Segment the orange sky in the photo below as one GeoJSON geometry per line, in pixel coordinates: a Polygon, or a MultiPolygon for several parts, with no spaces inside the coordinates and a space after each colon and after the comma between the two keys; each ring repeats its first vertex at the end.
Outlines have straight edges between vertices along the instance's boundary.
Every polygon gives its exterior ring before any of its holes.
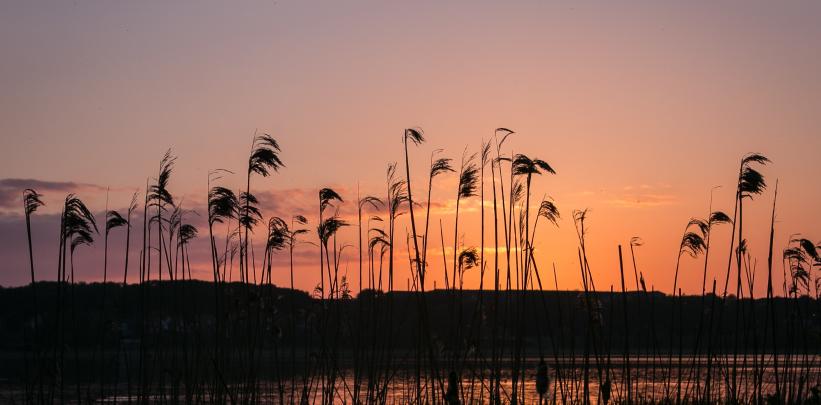
{"type": "MultiPolygon", "coordinates": [[[[537,247],[540,267],[546,271],[555,260],[561,289],[581,288],[571,210],[590,208],[589,255],[597,286],[618,285],[617,245],[639,235],[646,243],[636,252],[639,266],[655,289],[671,290],[679,237],[690,216],[706,217],[711,187],[715,186],[714,207],[732,212],[734,184],[739,157],[750,151],[765,153],[774,163],[762,170],[772,186],[779,179],[776,249],[779,253],[792,233],[821,240],[818,210],[821,89],[820,5],[816,3],[672,4],[638,2],[627,5],[464,2],[420,3],[264,1],[239,5],[217,2],[178,4],[155,3],[67,2],[46,5],[20,1],[0,4],[0,137],[0,179],[31,179],[51,182],[35,250],[42,257],[42,278],[49,278],[56,234],[46,218],[69,190],[76,190],[97,212],[105,209],[105,187],[111,187],[111,207],[125,207],[131,192],[153,175],[164,151],[170,146],[179,157],[171,189],[193,208],[204,205],[208,169],[227,168],[241,173],[254,129],[271,133],[281,142],[286,169],[271,178],[252,180],[270,215],[310,214],[315,227],[316,191],[325,185],[339,189],[347,200],[355,200],[357,183],[364,194],[382,194],[386,164],[402,159],[402,128],[420,126],[429,140],[411,152],[415,195],[421,196],[430,152],[438,148],[457,161],[466,145],[471,152],[500,125],[516,130],[506,147],[548,161],[559,174],[534,179],[533,199],[550,194],[564,215],[558,229],[540,225],[537,247]]],[[[0,182],[0,220],[3,243],[0,285],[18,285],[27,281],[17,183],[0,182]]],[[[745,224],[763,281],[773,188],[745,207],[745,224]]],[[[710,276],[724,275],[730,229],[716,230],[710,276]]],[[[467,245],[478,245],[478,199],[471,199],[459,228],[467,245]]],[[[686,294],[700,292],[699,260],[683,259],[681,284],[686,294]]],[[[312,262],[316,248],[305,244],[297,286],[306,290],[316,284],[312,262]]],[[[448,206],[455,193],[455,176],[443,176],[435,186],[434,202],[448,206]]],[[[98,279],[99,255],[82,252],[78,259],[88,279],[98,279]]],[[[442,284],[438,237],[430,256],[438,286],[442,284]]],[[[398,286],[405,286],[408,261],[399,258],[398,286]]],[[[453,216],[444,217],[446,246],[452,244],[453,216]]],[[[358,267],[352,255],[346,269],[353,279],[358,267]]],[[[112,266],[120,266],[122,244],[119,240],[112,266]]],[[[353,244],[355,229],[347,229],[340,238],[353,244]]],[[[238,187],[245,179],[236,175],[225,182],[238,187]]],[[[279,267],[277,283],[286,282],[285,267],[279,267]]],[[[469,287],[478,285],[478,273],[472,270],[469,287]]],[[[208,278],[211,270],[200,265],[198,274],[208,278]]],[[[438,236],[438,217],[432,218],[432,228],[438,236]]]]}

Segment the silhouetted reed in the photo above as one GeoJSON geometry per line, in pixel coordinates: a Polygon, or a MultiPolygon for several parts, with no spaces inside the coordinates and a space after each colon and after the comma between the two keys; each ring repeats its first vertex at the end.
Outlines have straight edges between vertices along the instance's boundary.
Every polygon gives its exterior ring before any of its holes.
{"type": "Polygon", "coordinates": [[[465,148],[457,171],[439,149],[431,152],[425,191],[413,190],[412,155],[428,141],[419,127],[403,130],[404,177],[394,163],[388,164],[382,198],[358,194],[350,204],[334,188],[319,189],[316,210],[315,237],[308,229],[309,219],[298,212],[266,214],[264,195],[252,193],[251,177],[266,177],[284,168],[279,141],[267,134],[253,136],[243,190],[224,186],[227,169],[208,172],[206,215],[212,276],[209,283],[194,281],[190,246],[197,243],[196,213],[170,190],[176,158],[169,149],[161,159],[156,176],[147,181],[142,204],[143,224],[137,284],[128,284],[132,221],[138,220],[137,192],[125,210],[104,209],[101,284],[84,285],[75,274],[75,251],[96,241],[98,230],[93,212],[72,193],[61,208],[56,283],[36,280],[31,218],[42,204],[42,195],[28,188],[23,193],[31,284],[26,291],[19,400],[26,403],[124,402],[128,403],[429,404],[749,403],[799,404],[821,402],[821,375],[818,371],[821,247],[805,236],[793,235],[781,254],[784,282],[778,292],[773,259],[778,188],[776,183],[770,224],[766,296],[755,298],[757,266],[743,227],[745,203],[764,193],[767,183],[757,168],[770,162],[763,154],[747,154],[740,162],[732,217],[713,208],[712,191],[706,217],[689,219],[679,242],[670,297],[657,292],[652,280],[637,266],[638,236],[628,240],[634,280],[630,282],[621,243],[617,244],[619,286],[596,285],[604,271],[592,269],[588,237],[590,210],[574,210],[580,293],[559,291],[558,270],[553,264],[553,292],[539,269],[545,269],[535,243],[545,223],[560,226],[559,204],[546,194],[531,207],[533,175],[557,174],[551,165],[528,154],[502,151],[513,130],[497,127],[490,141],[482,141],[476,154],[465,148]],[[707,279],[715,230],[724,224],[733,224],[723,291],[716,296],[720,281],[707,279]],[[319,277],[311,293],[295,291],[295,251],[302,244],[318,249],[319,277]],[[438,242],[431,227],[434,181],[455,182],[453,228],[441,217],[438,242]],[[125,239],[122,283],[109,283],[109,235],[123,226],[125,239]],[[478,242],[467,243],[462,224],[466,200],[479,197],[478,242]],[[441,243],[443,290],[431,289],[429,255],[439,250],[441,243]],[[358,296],[351,291],[345,251],[357,248],[358,296]],[[348,245],[340,234],[355,209],[357,241],[348,245]],[[701,278],[701,295],[682,296],[682,280],[701,278]],[[395,283],[404,269],[408,269],[407,292],[399,291],[395,283]],[[686,256],[699,260],[700,271],[688,275],[686,256]],[[278,256],[287,255],[288,274],[278,275],[278,256]],[[478,290],[470,290],[466,281],[478,276],[478,290]],[[288,289],[275,286],[277,277],[287,278],[288,289]],[[485,240],[492,225],[492,246],[485,240]],[[492,203],[492,221],[485,216],[492,203]]]}

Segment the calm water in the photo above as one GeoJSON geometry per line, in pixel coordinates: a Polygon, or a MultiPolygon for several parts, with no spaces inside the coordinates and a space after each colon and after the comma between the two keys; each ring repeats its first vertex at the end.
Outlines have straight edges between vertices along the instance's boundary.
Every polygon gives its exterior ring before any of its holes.
{"type": "MultiPolygon", "coordinates": [[[[708,362],[705,357],[683,357],[681,370],[678,366],[679,357],[672,358],[673,368],[667,368],[671,358],[630,357],[630,385],[633,398],[647,401],[660,400],[666,395],[674,399],[679,396],[684,400],[704,395],[708,362]]],[[[416,371],[414,365],[403,363],[388,373],[382,372],[373,380],[375,384],[369,386],[369,378],[360,378],[358,390],[352,370],[339,371],[333,387],[333,404],[354,404],[355,391],[363,404],[375,398],[388,404],[405,404],[416,403],[417,394],[416,371]]],[[[260,383],[257,398],[260,403],[280,404],[298,403],[307,385],[307,404],[323,404],[323,386],[328,387],[328,380],[318,376],[306,382],[298,375],[293,382],[289,376],[281,381],[264,381],[260,383]]],[[[548,360],[550,381],[547,403],[584,403],[584,377],[583,358],[576,356],[574,365],[569,357],[558,360],[563,366],[557,370],[555,359],[548,360]]],[[[759,389],[763,396],[774,391],[775,376],[772,356],[765,356],[762,374],[756,378],[754,364],[762,363],[760,358],[738,356],[737,361],[736,382],[741,402],[751,402],[759,389]]],[[[600,382],[609,378],[611,382],[611,403],[626,400],[627,393],[625,364],[621,356],[602,359],[598,366],[592,357],[589,369],[588,386],[590,403],[600,403],[600,382]]],[[[490,386],[488,367],[461,370],[460,395],[463,404],[489,404],[490,386]]],[[[791,368],[784,369],[784,358],[778,358],[780,379],[792,378],[797,388],[799,380],[806,394],[811,386],[821,386],[821,356],[810,356],[805,363],[799,358],[793,358],[791,368]]],[[[731,368],[732,356],[713,359],[711,397],[714,401],[726,397],[728,384],[733,380],[731,368]]],[[[538,358],[527,359],[525,375],[520,377],[520,384],[524,383],[524,401],[519,387],[519,403],[539,404],[535,381],[538,358]]],[[[423,375],[421,384],[423,403],[441,403],[441,385],[448,386],[447,377],[441,383],[423,375]]],[[[505,403],[509,402],[512,389],[512,377],[509,369],[503,370],[500,391],[505,403]]],[[[129,398],[124,395],[106,397],[104,403],[127,403],[129,398]]],[[[167,402],[174,394],[153,395],[148,399],[154,402],[167,402]]],[[[209,402],[210,397],[207,393],[198,393],[193,400],[209,402]]]]}

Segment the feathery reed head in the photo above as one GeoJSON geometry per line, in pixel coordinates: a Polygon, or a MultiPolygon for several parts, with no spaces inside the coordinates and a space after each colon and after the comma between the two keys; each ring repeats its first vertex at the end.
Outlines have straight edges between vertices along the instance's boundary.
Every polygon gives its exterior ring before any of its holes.
{"type": "Polygon", "coordinates": [[[197,237],[198,232],[197,228],[193,225],[189,224],[182,224],[179,228],[178,234],[178,238],[180,245],[188,245],[189,241],[197,237]]]}
{"type": "Polygon", "coordinates": [[[478,250],[474,247],[464,248],[459,254],[458,257],[459,269],[464,272],[464,271],[472,268],[478,265],[479,259],[478,250]]]}
{"type": "Polygon", "coordinates": [[[540,207],[538,211],[538,216],[543,217],[558,227],[558,221],[560,218],[560,214],[558,209],[551,198],[549,197],[541,201],[540,207]]]}
{"type": "Polygon", "coordinates": [[[401,204],[408,200],[406,181],[396,177],[396,163],[392,163],[388,165],[387,172],[388,196],[388,207],[391,218],[395,218],[401,214],[399,211],[401,204]]]}
{"type": "Polygon", "coordinates": [[[170,178],[177,158],[173,156],[170,149],[168,149],[160,163],[159,173],[155,183],[149,187],[149,194],[148,198],[155,201],[154,204],[161,207],[166,204],[173,204],[173,197],[169,191],[168,186],[170,182],[170,178]]]}
{"type": "Polygon", "coordinates": [[[448,172],[455,172],[451,165],[452,159],[448,158],[439,158],[432,162],[430,169],[430,178],[433,178],[441,174],[448,172]]]}
{"type": "Polygon", "coordinates": [[[692,257],[695,257],[703,251],[705,247],[705,244],[702,236],[694,232],[686,232],[682,238],[680,246],[680,250],[679,254],[686,253],[692,257]]]}
{"type": "Polygon", "coordinates": [[[366,196],[360,200],[358,205],[360,210],[363,210],[365,207],[370,206],[375,209],[381,208],[384,204],[381,199],[373,196],[366,196]]]}
{"type": "Polygon", "coordinates": [[[32,189],[26,189],[23,193],[24,206],[26,216],[30,215],[34,212],[41,206],[45,205],[40,198],[43,196],[32,189]]]}
{"type": "Polygon", "coordinates": [[[496,140],[497,153],[500,150],[505,141],[510,135],[515,134],[514,131],[504,127],[500,127],[495,129],[494,133],[494,137],[496,140]],[[500,133],[502,136],[501,141],[498,137],[500,133]]]}
{"type": "MultiPolygon", "coordinates": [[[[137,209],[138,205],[138,201],[139,191],[135,191],[133,195],[127,210],[127,217],[130,218],[131,214],[137,209]]],[[[130,227],[130,222],[129,225],[130,227]]]]}
{"type": "Polygon", "coordinates": [[[697,218],[691,218],[686,228],[694,227],[698,229],[702,236],[706,236],[709,232],[709,224],[705,221],[701,219],[697,218]]]}
{"type": "Polygon", "coordinates": [[[556,174],[555,170],[545,161],[538,159],[532,159],[522,154],[516,154],[512,162],[513,175],[524,175],[541,174],[543,171],[552,174],[556,174]]]}
{"type": "Polygon", "coordinates": [[[475,163],[471,162],[464,166],[460,176],[459,187],[459,198],[468,198],[476,195],[476,193],[478,182],[478,169],[475,163]]]}
{"type": "Polygon", "coordinates": [[[789,246],[783,251],[783,257],[788,263],[791,279],[790,294],[797,294],[802,286],[809,292],[809,279],[810,281],[808,254],[804,250],[800,238],[792,238],[789,246]]]}
{"type": "Polygon", "coordinates": [[[73,232],[85,232],[89,234],[98,232],[96,222],[93,215],[84,203],[77,197],[73,194],[69,194],[65,199],[63,216],[64,220],[64,227],[67,237],[71,236],[73,232]]]}
{"type": "Polygon", "coordinates": [[[128,224],[128,221],[123,217],[117,211],[111,210],[106,213],[106,226],[105,230],[107,234],[110,230],[128,224]]]}
{"type": "Polygon", "coordinates": [[[337,192],[330,188],[322,188],[319,192],[320,212],[324,212],[324,211],[328,206],[332,206],[334,200],[341,202],[344,202],[341,196],[337,192]]]}
{"type": "Polygon", "coordinates": [[[486,142],[483,141],[482,143],[480,156],[481,166],[483,169],[487,165],[490,159],[490,149],[491,143],[489,142],[490,141],[486,142]]]}
{"type": "Polygon", "coordinates": [[[291,233],[286,222],[282,219],[278,217],[273,217],[269,219],[268,226],[268,234],[266,240],[266,250],[268,252],[281,250],[288,244],[291,237],[291,233]]]}
{"type": "Polygon", "coordinates": [[[266,178],[272,171],[276,172],[284,165],[279,156],[281,150],[277,141],[270,134],[263,134],[256,137],[253,142],[251,154],[249,158],[248,169],[248,173],[256,173],[266,178]]]}
{"type": "Polygon", "coordinates": [[[821,257],[819,257],[818,249],[813,242],[807,239],[802,238],[798,240],[798,243],[805,253],[817,263],[821,261],[821,257]]]}
{"type": "Polygon", "coordinates": [[[763,175],[759,172],[751,167],[751,164],[756,163],[761,165],[765,165],[771,161],[761,154],[753,153],[747,155],[742,159],[741,166],[741,174],[738,183],[738,189],[741,198],[751,198],[755,195],[760,194],[766,189],[766,183],[763,175]]]}
{"type": "Polygon", "coordinates": [[[90,234],[83,232],[77,232],[71,240],[70,246],[70,250],[73,254],[77,247],[85,245],[87,246],[92,244],[94,240],[90,234]]]}
{"type": "Polygon", "coordinates": [[[758,163],[763,165],[772,162],[768,158],[763,155],[759,153],[749,153],[742,158],[742,165],[747,165],[751,163],[758,163]]]}
{"type": "Polygon", "coordinates": [[[732,219],[728,215],[721,211],[715,211],[710,214],[709,225],[723,224],[727,224],[732,223],[732,219]]]}
{"type": "Polygon", "coordinates": [[[239,200],[240,209],[239,222],[244,226],[250,229],[257,225],[262,218],[262,214],[258,206],[258,199],[253,194],[246,192],[241,192],[239,200]]]}
{"type": "Polygon", "coordinates": [[[209,224],[222,223],[224,220],[238,217],[239,209],[239,202],[233,191],[224,187],[216,186],[209,191],[208,201],[209,215],[208,214],[209,224]]]}
{"type": "Polygon", "coordinates": [[[752,198],[753,195],[760,194],[766,189],[766,183],[763,175],[756,170],[749,167],[745,167],[739,180],[739,188],[742,198],[752,198]]]}
{"type": "Polygon", "coordinates": [[[414,144],[419,145],[425,141],[423,134],[423,130],[417,127],[415,128],[409,128],[405,129],[405,130],[403,139],[406,143],[409,138],[414,144]]]}
{"type": "Polygon", "coordinates": [[[496,133],[502,133],[504,137],[505,136],[516,133],[512,130],[507,128],[501,127],[494,129],[495,134],[496,133]]]}
{"type": "Polygon", "coordinates": [[[739,255],[743,255],[748,252],[747,251],[748,246],[747,239],[745,238],[741,240],[736,248],[736,253],[739,255]]]}
{"type": "Polygon", "coordinates": [[[63,226],[62,235],[65,240],[70,240],[70,247],[72,254],[77,247],[83,245],[90,245],[94,242],[93,234],[98,232],[95,220],[91,212],[82,201],[73,194],[69,194],[66,198],[64,207],[63,218],[63,226]]]}
{"type": "Polygon", "coordinates": [[[476,154],[467,155],[467,149],[466,147],[462,157],[459,175],[458,194],[458,198],[468,198],[475,195],[478,185],[479,175],[479,169],[475,162],[476,154]]]}
{"type": "Polygon", "coordinates": [[[511,187],[511,204],[515,204],[523,199],[525,192],[525,185],[519,178],[515,178],[513,184],[511,187]]]}
{"type": "Polygon", "coordinates": [[[586,219],[589,212],[589,209],[586,209],[582,210],[574,210],[572,214],[575,222],[581,225],[583,225],[583,224],[586,219]]]}
{"type": "Polygon", "coordinates": [[[370,237],[368,244],[369,250],[373,251],[376,246],[389,246],[390,244],[388,236],[382,229],[377,228],[373,228],[369,230],[377,235],[370,237]]]}
{"type": "Polygon", "coordinates": [[[585,209],[583,210],[573,210],[572,214],[574,221],[574,226],[580,243],[583,247],[587,231],[585,227],[585,221],[588,215],[589,209],[585,209]]]}
{"type": "Polygon", "coordinates": [[[337,231],[343,227],[349,224],[335,215],[331,217],[326,219],[319,225],[317,230],[318,234],[320,240],[323,245],[327,245],[329,240],[337,231]]]}

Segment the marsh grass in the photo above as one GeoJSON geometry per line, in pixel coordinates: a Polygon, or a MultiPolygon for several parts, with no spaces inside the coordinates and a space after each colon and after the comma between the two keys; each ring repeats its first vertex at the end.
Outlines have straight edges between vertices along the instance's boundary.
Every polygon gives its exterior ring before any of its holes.
{"type": "Polygon", "coordinates": [[[30,308],[19,328],[24,345],[20,376],[22,394],[15,403],[89,403],[117,398],[126,403],[337,404],[430,404],[749,403],[820,403],[821,379],[818,369],[821,246],[804,236],[795,235],[782,253],[784,284],[774,286],[777,182],[773,196],[765,297],[754,297],[758,268],[743,230],[744,207],[766,191],[765,177],[758,170],[770,160],[757,153],[741,158],[732,217],[713,208],[711,192],[707,218],[692,218],[684,228],[676,258],[671,297],[658,293],[636,263],[640,237],[629,240],[634,292],[629,289],[621,243],[617,245],[619,287],[597,285],[595,277],[605,270],[591,268],[587,236],[590,210],[573,211],[581,292],[559,292],[558,269],[553,264],[553,291],[535,252],[544,224],[560,225],[559,204],[546,195],[530,207],[533,177],[557,172],[548,162],[513,151],[502,153],[512,129],[498,128],[476,153],[465,148],[457,171],[438,149],[431,154],[424,201],[414,199],[411,153],[427,141],[423,130],[411,127],[403,132],[404,177],[393,162],[386,170],[384,199],[356,194],[356,245],[338,239],[340,229],[350,225],[339,211],[347,201],[332,188],[319,189],[315,242],[310,242],[309,219],[297,212],[267,217],[250,185],[253,175],[266,178],[284,169],[279,142],[268,134],[253,135],[243,190],[234,191],[221,184],[233,173],[220,169],[209,172],[206,218],[212,275],[210,283],[193,282],[189,247],[200,233],[190,220],[193,215],[170,190],[176,157],[169,150],[162,158],[155,178],[147,180],[142,204],[143,224],[138,283],[127,285],[132,226],[139,208],[135,194],[124,216],[106,206],[101,290],[87,306],[94,289],[75,280],[75,251],[96,241],[98,227],[93,214],[75,194],[67,196],[61,211],[56,283],[37,281],[31,238],[31,217],[42,204],[41,195],[30,189],[23,192],[31,284],[26,299],[30,308]],[[451,181],[447,174],[456,174],[451,256],[446,252],[447,217],[438,221],[445,289],[430,289],[428,252],[438,248],[430,224],[434,181],[451,181]],[[718,294],[716,278],[707,289],[712,233],[725,224],[733,226],[723,289],[718,294]],[[317,249],[320,266],[313,294],[294,291],[294,254],[297,249],[317,249]],[[109,283],[109,233],[125,227],[123,283],[109,283]],[[700,296],[683,296],[679,287],[681,260],[703,258],[700,296]],[[459,228],[463,202],[479,197],[479,247],[469,246],[459,228]],[[357,248],[359,291],[355,298],[349,284],[344,251],[357,248]],[[274,286],[277,255],[288,255],[289,290],[274,286]],[[395,289],[397,270],[408,265],[407,293],[395,289]],[[262,253],[254,251],[253,235],[260,224],[266,225],[262,253]],[[492,227],[493,258],[486,257],[486,227],[492,227]],[[465,278],[477,272],[479,290],[465,289],[465,278]],[[87,312],[93,326],[82,329],[87,312]],[[484,284],[488,270],[494,286],[484,284]],[[394,259],[407,253],[407,264],[394,259]],[[486,208],[492,209],[492,220],[486,220],[486,208]]]}

